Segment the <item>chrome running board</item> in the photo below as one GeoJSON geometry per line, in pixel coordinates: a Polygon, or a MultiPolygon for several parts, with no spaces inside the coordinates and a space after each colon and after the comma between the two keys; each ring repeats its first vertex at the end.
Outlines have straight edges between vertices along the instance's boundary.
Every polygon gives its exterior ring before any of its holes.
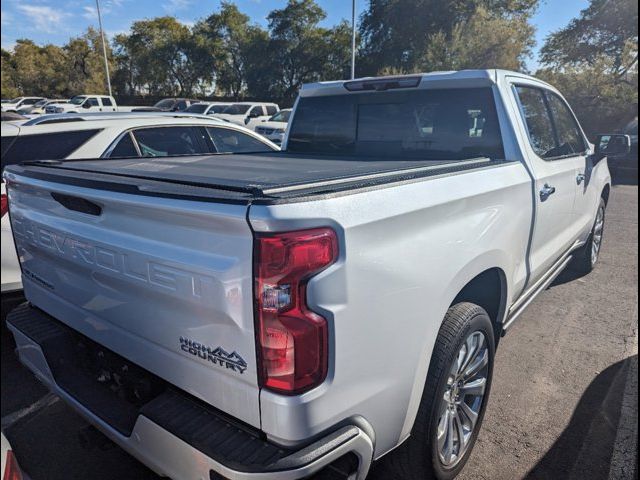
{"type": "Polygon", "coordinates": [[[573,257],[570,253],[580,246],[574,245],[571,249],[556,262],[543,277],[539,280],[529,289],[510,307],[507,320],[503,323],[501,335],[503,336],[518,318],[541,292],[542,292],[558,277],[571,261],[573,257]]]}

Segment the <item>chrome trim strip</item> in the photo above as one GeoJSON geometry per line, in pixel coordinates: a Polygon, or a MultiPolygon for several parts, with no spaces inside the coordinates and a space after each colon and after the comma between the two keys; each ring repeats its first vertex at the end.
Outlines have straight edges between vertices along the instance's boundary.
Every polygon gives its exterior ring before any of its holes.
{"type": "Polygon", "coordinates": [[[519,296],[517,300],[509,307],[509,316],[514,311],[518,309],[522,303],[526,302],[529,296],[536,292],[540,285],[545,282],[549,275],[552,275],[557,267],[559,265],[574,251],[584,245],[584,242],[576,241],[570,248],[566,250],[541,278],[519,296]]]}
{"type": "Polygon", "coordinates": [[[529,295],[515,310],[513,306],[510,310],[510,314],[508,320],[503,325],[502,330],[502,334],[507,333],[506,332],[533,301],[542,292],[558,277],[571,261],[574,258],[570,255],[563,259],[560,264],[556,263],[554,267],[546,277],[543,277],[543,282],[538,286],[536,291],[529,295]]]}

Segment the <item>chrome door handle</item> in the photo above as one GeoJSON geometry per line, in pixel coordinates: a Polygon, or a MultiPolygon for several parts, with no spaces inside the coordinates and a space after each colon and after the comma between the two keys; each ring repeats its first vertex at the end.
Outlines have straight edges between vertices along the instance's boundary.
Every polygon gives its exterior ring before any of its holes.
{"type": "Polygon", "coordinates": [[[576,178],[577,185],[581,185],[582,182],[585,181],[586,177],[586,175],[584,174],[578,174],[576,178]]]}
{"type": "Polygon", "coordinates": [[[556,188],[547,184],[545,184],[539,193],[540,193],[540,199],[542,202],[546,201],[549,197],[550,196],[556,192],[556,188]]]}

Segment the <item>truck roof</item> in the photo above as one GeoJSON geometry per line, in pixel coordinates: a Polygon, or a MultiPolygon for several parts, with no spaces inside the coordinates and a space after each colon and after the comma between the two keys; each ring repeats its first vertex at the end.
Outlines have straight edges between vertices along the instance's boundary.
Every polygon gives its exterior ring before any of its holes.
{"type": "Polygon", "coordinates": [[[405,80],[415,80],[416,84],[411,87],[416,88],[430,88],[434,87],[445,88],[468,88],[492,85],[498,82],[499,78],[506,76],[518,77],[545,83],[531,76],[519,72],[496,69],[486,69],[482,70],[439,71],[401,75],[356,78],[352,80],[323,81],[303,85],[300,93],[301,97],[345,94],[349,93],[349,85],[372,82],[379,84],[386,82],[396,82],[405,80]]]}

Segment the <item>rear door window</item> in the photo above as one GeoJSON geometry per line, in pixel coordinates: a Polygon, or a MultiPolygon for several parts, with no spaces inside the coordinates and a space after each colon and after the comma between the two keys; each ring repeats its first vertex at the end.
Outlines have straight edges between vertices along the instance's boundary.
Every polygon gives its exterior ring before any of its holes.
{"type": "Polygon", "coordinates": [[[277,112],[278,111],[276,107],[271,105],[267,105],[266,108],[267,115],[275,115],[277,112]]]}
{"type": "Polygon", "coordinates": [[[52,159],[50,160],[64,159],[72,153],[100,131],[97,129],[87,130],[18,136],[2,156],[2,169],[7,165],[16,164],[26,161],[52,159]]]}
{"type": "Polygon", "coordinates": [[[242,153],[269,152],[275,150],[269,146],[256,138],[241,132],[227,128],[207,127],[207,130],[215,147],[217,153],[242,153]]]}
{"type": "Polygon", "coordinates": [[[200,132],[200,130],[192,127],[159,127],[153,128],[138,129],[133,132],[143,157],[154,157],[184,155],[192,155],[209,153],[205,140],[200,132]]]}
{"type": "Polygon", "coordinates": [[[252,108],[249,114],[251,116],[261,116],[263,115],[263,111],[261,106],[256,106],[252,108]]]}
{"type": "Polygon", "coordinates": [[[550,159],[558,155],[556,147],[556,139],[553,124],[544,93],[541,89],[533,87],[517,86],[516,90],[524,119],[527,128],[531,146],[538,156],[544,159],[550,159]]]}
{"type": "Polygon", "coordinates": [[[125,157],[137,157],[139,156],[133,141],[130,133],[127,133],[121,138],[116,146],[109,155],[110,158],[125,157]]]}
{"type": "Polygon", "coordinates": [[[106,97],[101,97],[101,99],[103,106],[113,106],[113,104],[110,98],[106,97]]]}

